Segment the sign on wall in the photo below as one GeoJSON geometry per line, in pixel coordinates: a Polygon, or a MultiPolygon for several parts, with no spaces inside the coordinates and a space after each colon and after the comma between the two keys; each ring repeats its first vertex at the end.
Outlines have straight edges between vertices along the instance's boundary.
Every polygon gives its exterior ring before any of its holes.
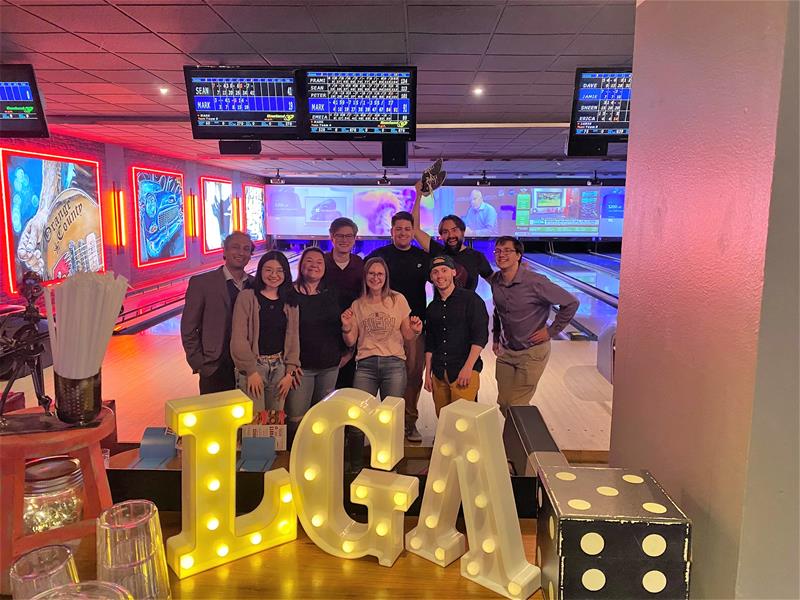
{"type": "Polygon", "coordinates": [[[243,187],[245,200],[245,221],[246,231],[254,241],[260,241],[265,239],[265,196],[263,186],[245,184],[243,187]]]}
{"type": "Polygon", "coordinates": [[[89,160],[8,149],[0,149],[2,168],[2,191],[4,219],[6,230],[6,266],[12,292],[16,291],[16,285],[25,271],[31,270],[39,274],[46,281],[58,280],[83,271],[102,271],[104,267],[100,201],[99,162],[89,160]]]}
{"type": "Polygon", "coordinates": [[[232,184],[231,180],[218,179],[207,177],[201,177],[201,187],[203,195],[203,236],[204,244],[203,249],[204,253],[220,251],[225,237],[234,231],[232,184]]]}

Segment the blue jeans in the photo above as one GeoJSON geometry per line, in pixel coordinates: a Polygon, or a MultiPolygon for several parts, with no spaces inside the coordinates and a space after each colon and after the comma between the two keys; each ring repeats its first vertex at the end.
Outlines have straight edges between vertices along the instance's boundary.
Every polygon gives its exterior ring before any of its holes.
{"type": "Polygon", "coordinates": [[[406,364],[404,360],[395,356],[372,356],[357,361],[353,384],[354,388],[365,391],[377,397],[379,391],[381,400],[390,396],[403,398],[406,390],[407,375],[406,370],[406,364]]]}
{"type": "Polygon", "coordinates": [[[334,391],[338,374],[338,366],[326,369],[303,369],[303,374],[298,387],[290,391],[286,403],[286,411],[289,421],[299,422],[308,410],[329,394],[334,391]]]}
{"type": "Polygon", "coordinates": [[[254,418],[260,410],[284,410],[284,403],[280,398],[278,387],[280,381],[287,372],[282,357],[278,356],[258,356],[256,366],[256,370],[261,376],[264,383],[263,397],[259,398],[249,393],[247,386],[247,374],[237,371],[237,386],[253,400],[253,412],[254,418]]]}

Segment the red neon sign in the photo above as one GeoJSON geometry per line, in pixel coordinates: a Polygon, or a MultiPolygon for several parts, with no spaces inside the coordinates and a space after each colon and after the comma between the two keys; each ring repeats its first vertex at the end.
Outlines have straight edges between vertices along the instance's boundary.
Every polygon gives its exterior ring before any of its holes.
{"type": "Polygon", "coordinates": [[[77,271],[103,272],[105,268],[99,161],[10,148],[0,148],[0,164],[3,172],[0,176],[0,190],[5,230],[5,257],[4,264],[11,293],[17,293],[17,261],[21,271],[33,270],[39,272],[45,282],[58,281],[77,271]],[[24,157],[62,164],[60,169],[48,169],[49,174],[41,173],[41,181],[32,180],[31,175],[19,166],[12,181],[9,164],[12,157],[24,157]],[[35,209],[31,201],[26,206],[20,201],[16,208],[12,206],[15,194],[19,196],[39,196],[35,209]],[[69,186],[58,189],[63,183],[62,177],[70,177],[69,186]],[[96,220],[89,214],[96,202],[96,220]],[[90,182],[95,189],[84,189],[90,182]]]}
{"type": "MultiPolygon", "coordinates": [[[[134,198],[136,252],[136,263],[138,268],[145,268],[183,260],[187,255],[186,232],[186,221],[187,205],[183,174],[154,168],[134,166],[131,170],[131,179],[134,198]],[[151,195],[155,193],[155,188],[163,185],[172,186],[174,191],[180,190],[180,215],[175,214],[175,206],[169,204],[169,193],[165,199],[167,205],[159,207],[157,197],[150,197],[150,201],[157,205],[151,207],[152,217],[146,209],[144,215],[150,221],[144,224],[146,231],[143,230],[143,213],[140,205],[141,189],[140,174],[153,174],[151,195]],[[181,254],[146,260],[142,260],[143,249],[148,254],[152,252],[160,254],[174,236],[176,231],[180,231],[183,241],[181,254]],[[142,239],[143,233],[146,239],[142,239]],[[163,208],[163,212],[158,211],[163,208]]],[[[122,202],[119,210],[123,209],[122,202]]]]}

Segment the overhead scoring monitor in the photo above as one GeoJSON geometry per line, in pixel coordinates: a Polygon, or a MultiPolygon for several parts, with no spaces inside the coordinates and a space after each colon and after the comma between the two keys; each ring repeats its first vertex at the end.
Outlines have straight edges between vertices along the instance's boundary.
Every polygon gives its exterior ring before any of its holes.
{"type": "Polygon", "coordinates": [[[628,142],[630,120],[632,72],[630,68],[611,67],[606,69],[594,68],[577,68],[569,142],[568,155],[603,155],[607,153],[608,142],[628,142]]]}
{"type": "Polygon", "coordinates": [[[32,65],[26,64],[0,65],[0,137],[48,137],[49,135],[44,112],[32,65]]]}
{"type": "Polygon", "coordinates": [[[302,71],[304,107],[307,111],[307,131],[303,137],[307,139],[388,140],[409,141],[416,139],[416,67],[370,67],[348,68],[335,67],[331,68],[310,68],[302,71]]]}
{"type": "Polygon", "coordinates": [[[184,69],[193,135],[197,139],[295,139],[299,138],[297,88],[294,70],[268,67],[202,67],[186,66],[184,69]]]}

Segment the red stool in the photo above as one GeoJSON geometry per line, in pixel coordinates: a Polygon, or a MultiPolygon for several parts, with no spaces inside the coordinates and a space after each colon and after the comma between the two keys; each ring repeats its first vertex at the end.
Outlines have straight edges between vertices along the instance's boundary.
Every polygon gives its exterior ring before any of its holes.
{"type": "Polygon", "coordinates": [[[15,559],[22,554],[35,548],[82,537],[95,532],[95,520],[101,512],[113,504],[100,445],[100,441],[112,433],[115,426],[113,413],[105,406],[98,417],[100,425],[95,427],[49,432],[0,436],[0,533],[0,593],[10,593],[9,570],[15,559]],[[84,491],[83,520],[63,527],[33,534],[24,534],[23,508],[26,460],[55,455],[68,455],[78,459],[82,468],[84,491]]]}

